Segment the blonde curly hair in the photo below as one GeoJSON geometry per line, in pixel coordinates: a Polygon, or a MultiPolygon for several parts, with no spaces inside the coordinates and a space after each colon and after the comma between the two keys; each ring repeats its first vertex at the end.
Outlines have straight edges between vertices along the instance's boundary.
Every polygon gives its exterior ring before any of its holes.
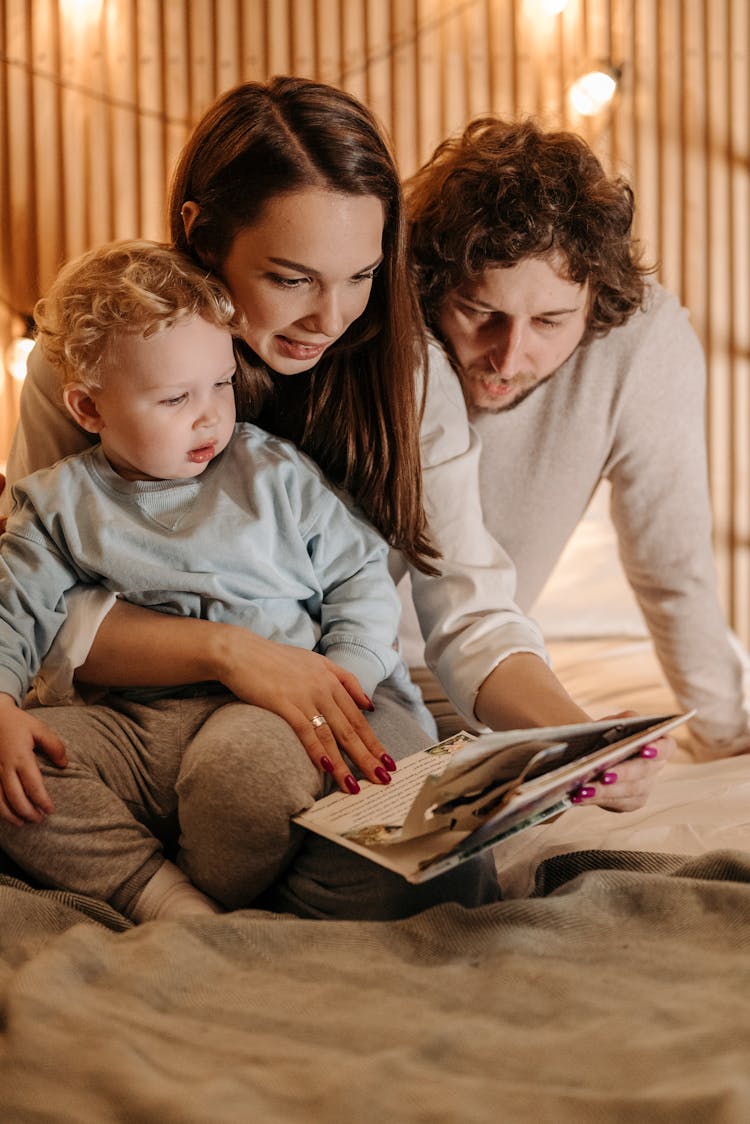
{"type": "Polygon", "coordinates": [[[48,292],[33,308],[38,337],[45,355],[55,367],[64,385],[75,381],[90,390],[100,389],[107,375],[113,347],[120,336],[136,334],[145,338],[196,315],[235,333],[240,332],[243,320],[224,285],[206,270],[169,245],[143,240],[129,240],[110,243],[82,255],[63,266],[48,292]]]}

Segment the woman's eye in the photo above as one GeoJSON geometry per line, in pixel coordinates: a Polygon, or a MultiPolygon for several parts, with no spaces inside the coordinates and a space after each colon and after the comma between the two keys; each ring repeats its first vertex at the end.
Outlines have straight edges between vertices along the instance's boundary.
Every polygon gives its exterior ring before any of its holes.
{"type": "Polygon", "coordinates": [[[351,279],[353,284],[357,284],[363,282],[371,282],[380,271],[380,265],[379,265],[363,273],[356,275],[351,279]]]}
{"type": "Polygon", "coordinates": [[[302,277],[290,278],[275,274],[268,274],[270,281],[282,288],[291,289],[300,287],[308,282],[308,278],[302,277]]]}

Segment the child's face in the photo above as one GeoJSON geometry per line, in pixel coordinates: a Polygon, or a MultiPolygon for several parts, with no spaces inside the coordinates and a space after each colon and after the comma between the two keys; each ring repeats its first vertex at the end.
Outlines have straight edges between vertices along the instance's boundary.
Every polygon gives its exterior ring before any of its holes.
{"type": "Polygon", "coordinates": [[[115,470],[127,480],[192,478],[199,475],[213,458],[225,448],[230,439],[235,421],[234,383],[235,361],[230,333],[197,316],[145,338],[135,335],[122,337],[113,352],[113,371],[104,388],[91,393],[98,414],[96,426],[105,454],[115,470]]]}

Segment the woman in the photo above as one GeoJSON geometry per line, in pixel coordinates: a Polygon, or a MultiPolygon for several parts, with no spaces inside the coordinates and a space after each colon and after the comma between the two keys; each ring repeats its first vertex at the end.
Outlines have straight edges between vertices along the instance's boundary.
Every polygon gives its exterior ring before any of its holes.
{"type": "MultiPolygon", "coordinates": [[[[408,279],[400,186],[392,158],[371,114],[346,93],[301,79],[279,77],[266,84],[248,83],[222,96],[198,124],[179,161],[169,201],[173,241],[225,280],[249,322],[241,353],[240,414],[295,442],[315,459],[331,481],[347,491],[385,538],[406,557],[423,598],[426,629],[440,616],[441,583],[457,582],[467,590],[467,615],[442,623],[450,658],[472,660],[472,648],[483,642],[475,604],[483,588],[489,590],[502,552],[483,529],[475,489],[469,489],[462,513],[432,512],[429,538],[421,505],[418,392],[412,374],[423,358],[418,315],[408,279]],[[443,518],[464,520],[469,557],[440,559],[441,576],[434,576],[443,518]]],[[[118,686],[173,686],[219,680],[239,698],[284,717],[314,762],[328,756],[338,781],[349,772],[340,751],[372,780],[385,750],[395,759],[427,743],[412,717],[417,713],[414,689],[405,679],[388,683],[377,692],[368,719],[360,711],[371,702],[328,661],[317,654],[265,641],[242,629],[199,620],[167,617],[121,604],[99,606],[101,625],[88,659],[75,658],[76,644],[69,638],[66,659],[84,682],[118,686]]],[[[482,613],[509,624],[511,637],[478,687],[475,714],[497,725],[530,725],[579,720],[584,717],[541,660],[542,643],[530,622],[505,597],[498,614],[488,600],[482,613]]],[[[493,897],[487,863],[463,867],[450,885],[442,878],[417,890],[366,865],[367,904],[347,903],[333,887],[347,859],[327,848],[328,886],[321,882],[322,863],[305,883],[323,887],[324,904],[291,887],[295,863],[275,880],[283,907],[307,914],[390,916],[450,897],[470,904],[493,897]]],[[[9,472],[9,480],[85,446],[88,437],[67,422],[54,395],[52,376],[38,354],[32,356],[9,472]]],[[[620,781],[595,800],[624,809],[641,803],[657,772],[653,762],[636,761],[620,767],[620,781]]],[[[463,456],[470,469],[474,450],[454,450],[431,425],[429,400],[423,422],[423,447],[429,475],[446,470],[463,456]]],[[[307,841],[302,851],[326,846],[307,841]]],[[[452,393],[441,385],[430,393],[452,393]]]]}

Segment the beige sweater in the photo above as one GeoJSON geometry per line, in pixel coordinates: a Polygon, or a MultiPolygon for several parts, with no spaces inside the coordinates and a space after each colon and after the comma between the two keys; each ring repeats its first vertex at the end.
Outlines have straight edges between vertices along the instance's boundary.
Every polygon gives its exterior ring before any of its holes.
{"type": "Polygon", "coordinates": [[[473,424],[481,439],[480,485],[486,523],[514,560],[518,577],[516,600],[527,611],[532,607],[602,477],[611,483],[611,510],[623,566],[651,634],[663,670],[681,706],[698,708],[692,731],[716,752],[731,753],[750,747],[750,729],[742,698],[740,664],[731,646],[717,594],[712,545],[704,427],[705,372],[701,347],[678,300],[657,285],[652,286],[648,308],[605,336],[583,344],[553,377],[508,413],[473,415],[473,424]]]}

